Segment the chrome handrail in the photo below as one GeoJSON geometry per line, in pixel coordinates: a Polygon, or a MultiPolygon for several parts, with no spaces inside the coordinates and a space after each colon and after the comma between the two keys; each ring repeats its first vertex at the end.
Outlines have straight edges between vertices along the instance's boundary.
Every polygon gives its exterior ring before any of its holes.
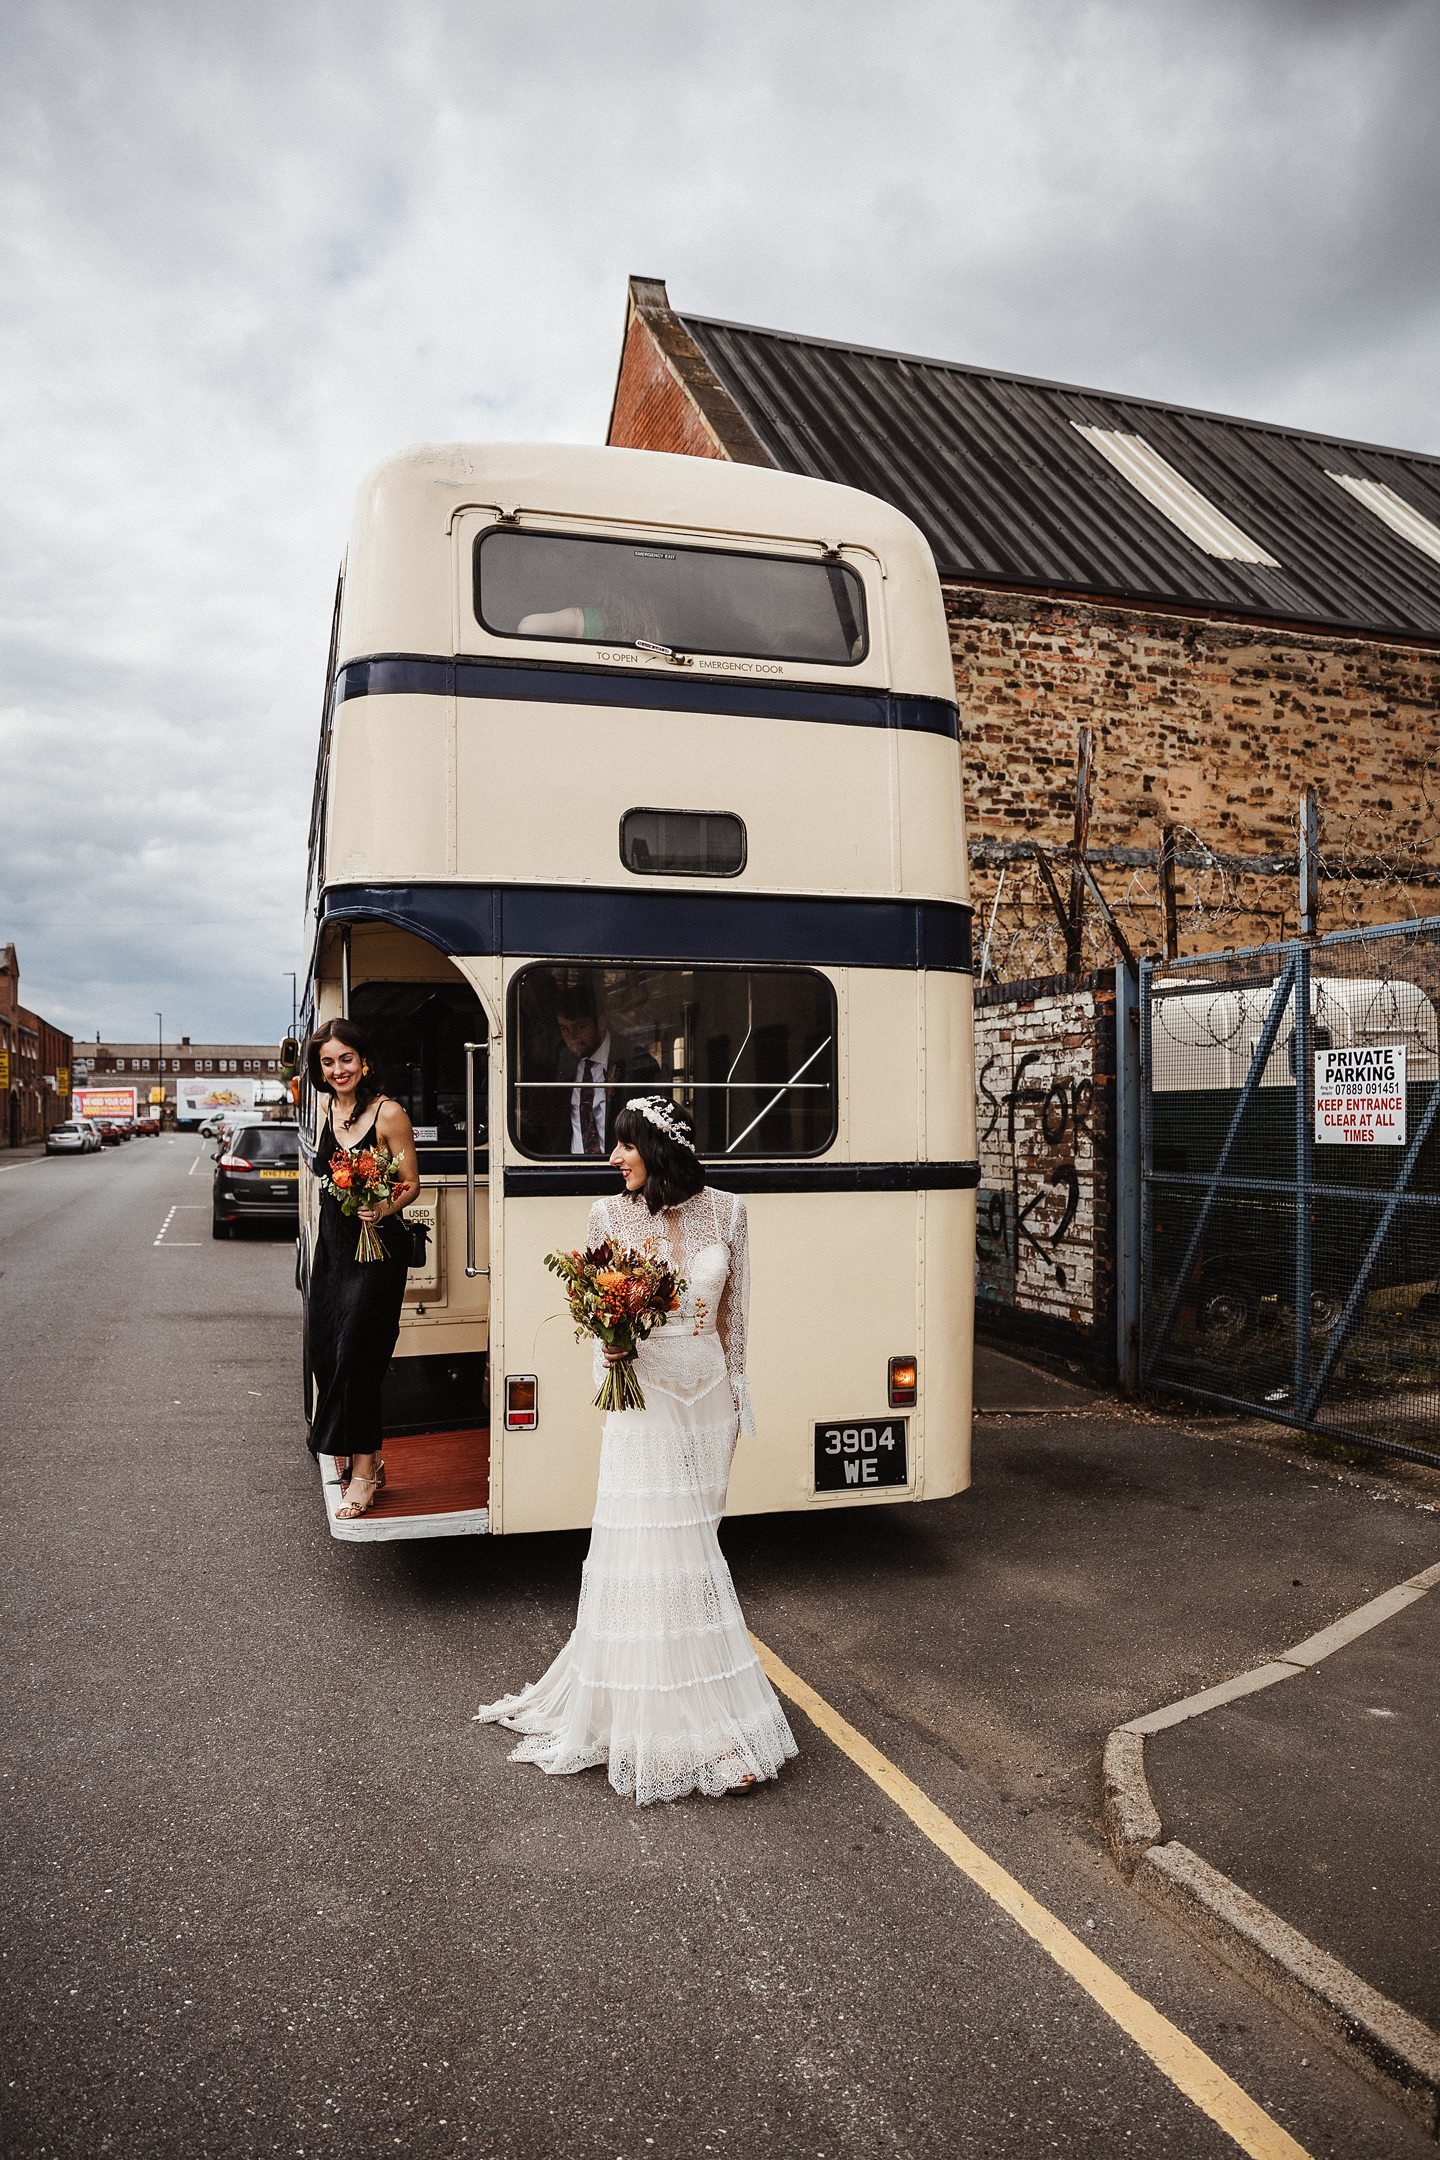
{"type": "Polygon", "coordinates": [[[488,1050],[488,1044],[467,1042],[464,1046],[466,1067],[466,1278],[489,1277],[490,1267],[476,1267],[475,1068],[476,1053],[488,1050]]]}

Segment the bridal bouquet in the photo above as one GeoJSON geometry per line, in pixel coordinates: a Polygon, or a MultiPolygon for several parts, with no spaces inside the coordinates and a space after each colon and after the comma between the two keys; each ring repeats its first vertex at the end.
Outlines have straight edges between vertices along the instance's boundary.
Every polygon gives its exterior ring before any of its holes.
{"type": "Polygon", "coordinates": [[[564,1282],[577,1341],[589,1336],[622,1353],[621,1359],[608,1367],[594,1405],[609,1412],[646,1407],[635,1369],[636,1348],[677,1308],[686,1284],[649,1250],[617,1247],[605,1241],[583,1251],[554,1252],[546,1256],[545,1265],[564,1282]]]}
{"type": "MultiPolygon", "coordinates": [[[[339,1149],[330,1157],[329,1174],[322,1181],[323,1189],[338,1201],[345,1216],[354,1217],[362,1208],[383,1206],[390,1200],[394,1187],[404,1180],[401,1162],[380,1145],[351,1150],[339,1149]]],[[[368,1263],[388,1257],[374,1225],[362,1222],[355,1258],[368,1263]]]]}

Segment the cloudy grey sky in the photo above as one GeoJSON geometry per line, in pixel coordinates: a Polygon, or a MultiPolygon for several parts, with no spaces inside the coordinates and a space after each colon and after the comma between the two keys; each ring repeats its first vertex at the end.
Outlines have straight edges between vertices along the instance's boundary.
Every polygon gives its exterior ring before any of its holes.
{"type": "Polygon", "coordinates": [[[25,1000],[80,1035],[178,1035],[272,1039],[287,1021],[330,594],[356,480],[376,458],[421,438],[603,439],[630,271],[666,276],[679,307],[1439,450],[1440,169],[1433,118],[1440,14],[1428,0],[621,0],[6,0],[0,15],[0,321],[6,402],[0,444],[0,937],[17,941],[25,1000]]]}

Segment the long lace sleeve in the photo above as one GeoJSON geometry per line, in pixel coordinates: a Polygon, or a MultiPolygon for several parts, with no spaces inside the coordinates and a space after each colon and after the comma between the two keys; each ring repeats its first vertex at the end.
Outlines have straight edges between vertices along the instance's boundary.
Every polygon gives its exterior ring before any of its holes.
{"type": "Polygon", "coordinates": [[[731,1217],[727,1235],[730,1257],[729,1272],[717,1316],[717,1327],[725,1358],[742,1434],[753,1434],[756,1428],[747,1379],[746,1364],[750,1279],[747,1216],[743,1199],[736,1195],[730,1195],[731,1217]]]}
{"type": "MultiPolygon", "coordinates": [[[[605,1199],[597,1199],[592,1205],[588,1215],[585,1240],[586,1249],[592,1249],[610,1236],[605,1199]]],[[[604,1379],[606,1370],[601,1343],[595,1338],[592,1347],[592,1376],[597,1391],[604,1379]]]]}

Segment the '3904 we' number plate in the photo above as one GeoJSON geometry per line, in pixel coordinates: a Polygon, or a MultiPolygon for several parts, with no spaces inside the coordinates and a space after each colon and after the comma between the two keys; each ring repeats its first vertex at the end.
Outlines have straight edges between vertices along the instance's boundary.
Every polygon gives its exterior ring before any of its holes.
{"type": "Polygon", "coordinates": [[[907,1485],[908,1481],[906,1418],[890,1418],[815,1425],[815,1490],[819,1492],[907,1485]]]}

